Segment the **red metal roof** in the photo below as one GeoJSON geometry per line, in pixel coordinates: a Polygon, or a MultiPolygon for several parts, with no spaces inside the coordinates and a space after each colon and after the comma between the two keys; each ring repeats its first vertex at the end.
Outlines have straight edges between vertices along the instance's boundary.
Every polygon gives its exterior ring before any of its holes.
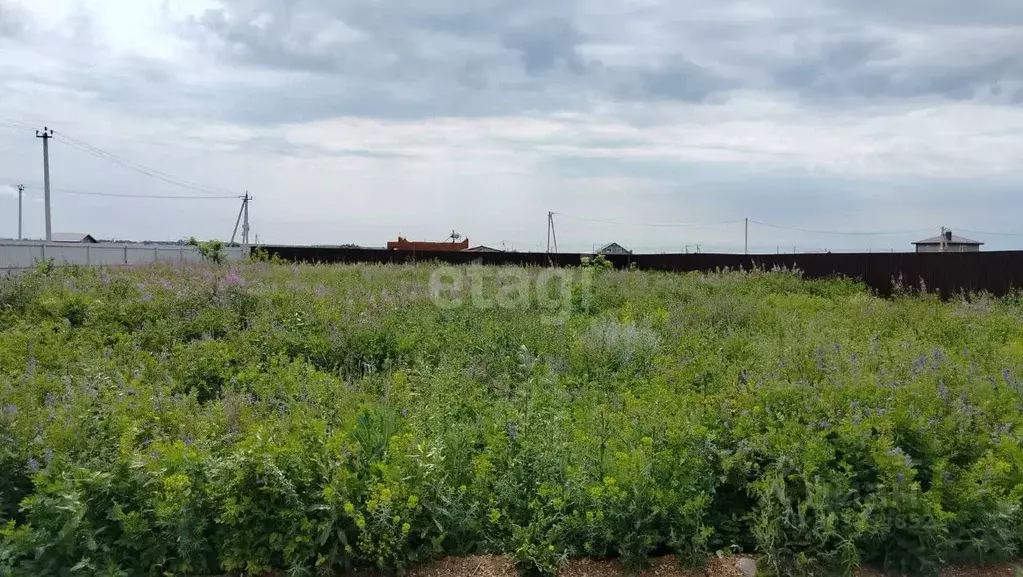
{"type": "Polygon", "coordinates": [[[397,241],[389,241],[387,244],[387,250],[425,251],[448,252],[459,252],[469,247],[469,240],[466,239],[461,242],[430,242],[410,241],[400,236],[397,241]]]}

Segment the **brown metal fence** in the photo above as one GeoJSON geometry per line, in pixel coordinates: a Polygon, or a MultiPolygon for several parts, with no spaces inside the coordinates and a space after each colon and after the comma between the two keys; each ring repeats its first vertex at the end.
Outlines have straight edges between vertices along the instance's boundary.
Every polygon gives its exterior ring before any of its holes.
{"type": "MultiPolygon", "coordinates": [[[[945,297],[964,292],[987,292],[997,296],[1003,296],[1023,286],[1023,251],[967,253],[862,253],[762,255],[708,254],[661,254],[607,255],[607,259],[620,269],[632,265],[639,269],[666,271],[699,271],[769,269],[778,268],[799,269],[806,278],[819,279],[837,277],[857,279],[880,294],[890,295],[897,280],[908,288],[918,289],[922,286],[945,297]]],[[[571,253],[556,254],[507,252],[484,253],[442,252],[420,253],[394,250],[264,245],[260,248],[287,261],[325,263],[394,263],[439,262],[450,264],[465,264],[547,266],[578,266],[587,255],[571,253]]]]}

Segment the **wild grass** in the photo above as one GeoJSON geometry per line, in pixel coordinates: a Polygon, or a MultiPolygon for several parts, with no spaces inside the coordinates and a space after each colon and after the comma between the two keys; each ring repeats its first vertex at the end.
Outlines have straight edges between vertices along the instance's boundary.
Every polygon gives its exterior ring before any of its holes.
{"type": "MultiPolygon", "coordinates": [[[[599,269],[564,302],[564,323],[540,322],[552,311],[527,298],[514,307],[438,306],[431,295],[432,266],[304,266],[257,263],[230,267],[207,264],[117,270],[47,269],[0,281],[0,575],[186,575],[282,569],[293,575],[329,574],[346,567],[402,568],[437,556],[487,552],[513,555],[526,569],[549,573],[572,556],[619,557],[634,566],[668,551],[693,561],[722,549],[755,553],[777,574],[842,574],[862,563],[925,574],[946,563],[994,561],[1014,556],[1023,540],[1023,406],[1023,307],[1016,298],[945,302],[925,295],[878,299],[852,281],[806,281],[791,272],[664,274],[599,269]]],[[[515,271],[533,279],[541,270],[515,271]]]]}

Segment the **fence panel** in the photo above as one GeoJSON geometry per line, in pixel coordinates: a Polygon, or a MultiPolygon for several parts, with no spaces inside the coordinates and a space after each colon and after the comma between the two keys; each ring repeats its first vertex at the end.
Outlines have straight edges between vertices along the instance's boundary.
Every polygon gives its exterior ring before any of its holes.
{"type": "MultiPolygon", "coordinates": [[[[37,241],[0,241],[0,271],[22,270],[33,267],[39,261],[52,259],[56,265],[75,264],[83,266],[107,266],[144,265],[159,262],[198,262],[202,260],[197,248],[184,246],[102,243],[48,243],[37,241]]],[[[244,247],[230,247],[225,250],[228,261],[244,260],[248,253],[244,247]]]]}
{"type": "MultiPolygon", "coordinates": [[[[916,290],[924,287],[947,298],[961,292],[987,292],[999,296],[1023,288],[1023,251],[967,253],[870,253],[758,255],[712,254],[658,254],[608,255],[607,259],[619,268],[631,266],[646,270],[677,271],[713,271],[729,269],[772,269],[778,267],[800,270],[805,277],[815,279],[842,277],[858,280],[879,294],[890,295],[897,284],[916,290]]],[[[392,251],[381,249],[358,249],[325,247],[267,246],[260,248],[287,261],[333,263],[405,263],[440,262],[450,264],[478,263],[491,265],[558,266],[578,266],[586,254],[424,252],[392,251]]]]}

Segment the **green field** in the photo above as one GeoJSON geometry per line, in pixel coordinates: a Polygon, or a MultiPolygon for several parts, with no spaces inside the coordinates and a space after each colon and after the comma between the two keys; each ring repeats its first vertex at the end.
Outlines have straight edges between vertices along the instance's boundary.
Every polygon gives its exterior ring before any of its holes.
{"type": "Polygon", "coordinates": [[[1014,556],[1023,541],[1023,302],[982,297],[944,302],[929,296],[876,297],[849,281],[809,282],[789,272],[677,274],[577,269],[547,280],[546,269],[441,269],[431,266],[302,266],[253,262],[233,268],[208,264],[123,270],[43,269],[0,281],[0,575],[183,575],[286,570],[292,575],[329,574],[348,567],[404,568],[440,556],[487,552],[511,555],[527,570],[552,571],[567,557],[617,557],[636,567],[652,556],[671,553],[694,563],[719,551],[755,553],[765,568],[783,575],[840,573],[861,564],[926,573],[946,563],[982,563],[1014,556]]]}

